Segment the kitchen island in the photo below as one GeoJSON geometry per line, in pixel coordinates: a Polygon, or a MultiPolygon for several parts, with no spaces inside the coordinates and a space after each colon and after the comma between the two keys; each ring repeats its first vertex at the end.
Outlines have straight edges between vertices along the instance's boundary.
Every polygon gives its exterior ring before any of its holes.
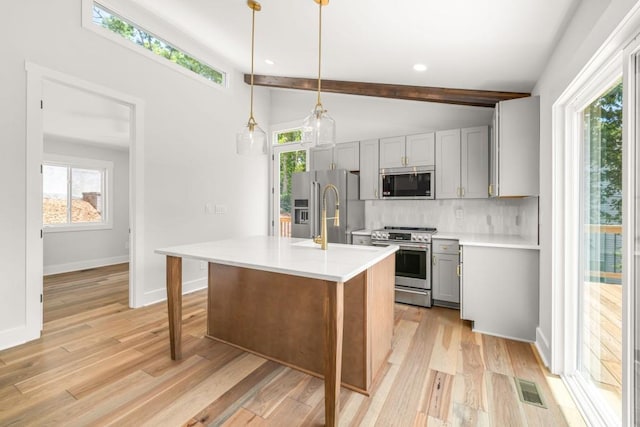
{"type": "Polygon", "coordinates": [[[256,236],[159,249],[155,252],[166,256],[168,311],[172,360],[181,359],[182,277],[182,258],[208,261],[208,289],[207,336],[319,377],[325,379],[325,425],[336,425],[340,385],[368,395],[374,379],[392,349],[395,254],[397,246],[373,247],[331,244],[325,252],[309,240],[256,236]]]}

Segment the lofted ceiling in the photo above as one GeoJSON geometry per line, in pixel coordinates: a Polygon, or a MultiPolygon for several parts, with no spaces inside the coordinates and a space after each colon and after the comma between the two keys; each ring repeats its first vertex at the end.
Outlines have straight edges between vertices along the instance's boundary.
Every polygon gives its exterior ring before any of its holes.
{"type": "MultiPolygon", "coordinates": [[[[411,85],[501,91],[530,92],[540,75],[578,0],[407,0],[393,1],[371,0],[332,0],[323,10],[323,57],[322,74],[326,79],[411,85]],[[417,63],[425,64],[428,70],[416,73],[412,67],[417,63]]],[[[256,74],[296,77],[315,77],[317,73],[317,53],[318,5],[312,0],[261,0],[262,10],[256,17],[256,74]],[[273,65],[265,64],[266,59],[273,60],[273,65]]],[[[250,46],[251,12],[244,0],[131,0],[144,9],[225,57],[242,72],[250,71],[250,46]]]]}

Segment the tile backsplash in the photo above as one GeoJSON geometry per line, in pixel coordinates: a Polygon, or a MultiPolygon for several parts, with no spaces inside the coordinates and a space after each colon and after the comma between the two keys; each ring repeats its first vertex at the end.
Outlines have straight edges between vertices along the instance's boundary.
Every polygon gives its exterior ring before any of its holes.
{"type": "Polygon", "coordinates": [[[538,241],[538,197],[533,197],[512,199],[467,199],[445,200],[379,200],[365,201],[365,226],[370,229],[376,229],[386,226],[431,226],[443,231],[451,231],[471,233],[520,235],[529,240],[538,241]]]}

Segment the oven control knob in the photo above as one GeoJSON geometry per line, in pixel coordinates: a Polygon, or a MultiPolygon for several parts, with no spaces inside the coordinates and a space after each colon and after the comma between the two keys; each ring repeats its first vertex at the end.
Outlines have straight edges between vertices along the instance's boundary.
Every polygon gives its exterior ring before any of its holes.
{"type": "Polygon", "coordinates": [[[418,235],[417,238],[417,240],[422,241],[424,241],[424,236],[422,235],[418,235]]]}
{"type": "Polygon", "coordinates": [[[388,233],[382,233],[381,236],[384,239],[388,239],[389,235],[388,233]]]}

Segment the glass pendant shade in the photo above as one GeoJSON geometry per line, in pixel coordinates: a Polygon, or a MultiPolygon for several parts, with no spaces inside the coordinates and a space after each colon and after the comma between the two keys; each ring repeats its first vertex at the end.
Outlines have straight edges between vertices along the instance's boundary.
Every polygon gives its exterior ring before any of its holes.
{"type": "Polygon", "coordinates": [[[336,132],[335,121],[321,105],[317,105],[311,113],[304,119],[302,129],[302,146],[312,147],[316,146],[320,147],[329,148],[335,146],[336,132]]]}
{"type": "Polygon", "coordinates": [[[254,156],[267,154],[267,134],[255,123],[249,122],[239,130],[236,136],[236,142],[237,154],[242,155],[254,156]]]}

